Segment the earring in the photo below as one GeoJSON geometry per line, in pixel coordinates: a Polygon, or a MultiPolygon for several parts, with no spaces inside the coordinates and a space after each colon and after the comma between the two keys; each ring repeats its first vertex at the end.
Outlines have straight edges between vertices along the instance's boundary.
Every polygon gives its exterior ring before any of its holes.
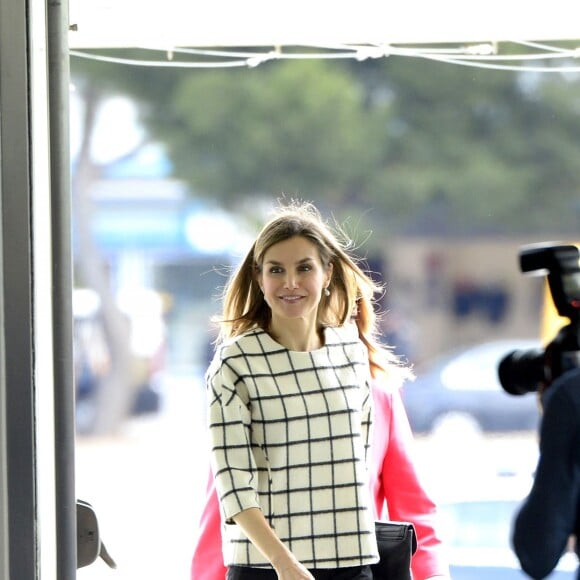
{"type": "Polygon", "coordinates": [[[331,296],[330,295],[330,291],[327,286],[324,290],[324,295],[327,297],[331,296]]]}

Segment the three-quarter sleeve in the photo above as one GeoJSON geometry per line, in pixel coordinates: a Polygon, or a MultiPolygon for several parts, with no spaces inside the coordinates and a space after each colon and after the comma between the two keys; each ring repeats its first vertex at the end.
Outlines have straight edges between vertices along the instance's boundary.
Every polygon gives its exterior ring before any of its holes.
{"type": "Polygon", "coordinates": [[[213,375],[208,378],[210,449],[211,465],[214,473],[217,493],[219,498],[224,521],[231,524],[231,518],[242,511],[259,506],[257,488],[257,470],[252,449],[250,432],[251,422],[249,405],[242,383],[225,363],[213,375]]]}
{"type": "Polygon", "coordinates": [[[412,560],[413,578],[420,580],[431,578],[449,578],[449,565],[447,555],[438,530],[438,515],[436,505],[426,490],[421,481],[414,462],[414,440],[399,389],[388,393],[381,385],[374,385],[373,392],[375,407],[375,431],[373,443],[374,450],[373,455],[375,463],[373,470],[374,483],[373,492],[378,516],[400,521],[408,521],[414,524],[418,541],[418,548],[412,560]]]}

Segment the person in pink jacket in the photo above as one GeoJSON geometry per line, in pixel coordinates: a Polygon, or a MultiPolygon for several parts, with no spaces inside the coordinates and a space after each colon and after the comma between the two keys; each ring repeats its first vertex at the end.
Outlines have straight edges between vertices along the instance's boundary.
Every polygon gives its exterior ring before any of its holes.
{"type": "MultiPolygon", "coordinates": [[[[413,580],[450,579],[449,568],[443,544],[437,530],[437,507],[423,488],[414,465],[412,455],[413,437],[399,390],[388,391],[376,380],[372,390],[375,409],[374,416],[370,483],[377,519],[387,519],[412,522],[415,526],[418,542],[417,550],[412,559],[413,580]]],[[[221,524],[219,506],[211,472],[207,487],[205,505],[200,520],[198,540],[194,551],[191,568],[191,580],[225,580],[227,570],[223,561],[221,549],[221,524]]]]}

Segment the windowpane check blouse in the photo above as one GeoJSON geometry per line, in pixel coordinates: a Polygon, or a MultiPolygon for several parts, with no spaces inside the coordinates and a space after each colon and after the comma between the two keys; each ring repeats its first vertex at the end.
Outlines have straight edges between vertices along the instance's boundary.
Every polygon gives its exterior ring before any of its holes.
{"type": "MultiPolygon", "coordinates": [[[[212,464],[223,522],[231,524],[233,516],[247,508],[259,508],[279,537],[306,568],[332,568],[370,564],[378,561],[366,460],[370,440],[371,412],[370,377],[367,350],[357,336],[356,327],[325,328],[325,345],[318,350],[307,352],[291,351],[277,343],[263,330],[255,329],[222,346],[218,351],[207,373],[212,464]]],[[[223,532],[224,564],[269,567],[269,563],[236,525],[225,525],[223,532]]]]}

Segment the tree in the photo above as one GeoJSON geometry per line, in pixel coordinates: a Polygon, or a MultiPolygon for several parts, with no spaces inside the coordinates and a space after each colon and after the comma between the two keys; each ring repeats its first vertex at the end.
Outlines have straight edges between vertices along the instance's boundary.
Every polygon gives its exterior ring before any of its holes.
{"type": "Polygon", "coordinates": [[[173,121],[168,123],[166,114],[159,118],[151,107],[145,122],[168,145],[176,173],[187,180],[199,194],[222,198],[227,204],[245,195],[286,193],[345,199],[362,187],[380,159],[382,137],[389,118],[388,107],[377,107],[371,112],[365,109],[363,90],[341,69],[331,67],[320,61],[274,63],[262,70],[204,71],[184,76],[173,94],[168,95],[166,106],[172,111],[173,121]]]}
{"type": "Polygon", "coordinates": [[[81,141],[72,174],[71,187],[73,198],[73,222],[76,246],[75,261],[77,268],[77,278],[83,286],[93,289],[98,295],[100,300],[99,315],[107,345],[109,360],[106,374],[100,378],[95,397],[94,415],[89,429],[92,434],[108,434],[116,432],[121,426],[132,408],[139,385],[135,381],[135,361],[130,346],[130,330],[126,316],[119,310],[108,273],[108,266],[93,238],[92,227],[94,212],[90,194],[92,186],[101,176],[102,168],[94,159],[91,151],[96,128],[97,115],[101,106],[116,91],[110,75],[87,74],[77,68],[72,70],[75,88],[83,104],[81,128],[81,141]]]}
{"type": "Polygon", "coordinates": [[[388,95],[392,108],[392,118],[382,172],[376,176],[378,189],[392,207],[388,214],[412,227],[420,227],[421,206],[425,206],[425,213],[444,206],[446,231],[468,234],[474,232],[552,232],[555,223],[563,232],[576,230],[579,218],[575,202],[580,185],[580,175],[573,160],[580,152],[577,80],[551,74],[542,76],[508,71],[482,70],[426,61],[394,57],[383,61],[368,62],[361,68],[357,63],[351,67],[368,88],[370,99],[388,95]]]}
{"type": "Polygon", "coordinates": [[[475,69],[399,56],[364,62],[294,61],[273,62],[254,69],[184,71],[139,69],[129,71],[127,85],[142,105],[144,123],[155,137],[166,142],[178,176],[188,181],[197,195],[220,199],[225,205],[258,195],[301,194],[337,208],[369,208],[390,231],[421,232],[432,211],[440,212],[447,233],[547,232],[555,222],[562,232],[576,230],[579,218],[576,198],[580,183],[576,162],[580,149],[576,89],[579,81],[558,76],[475,69]],[[159,101],[161,86],[166,91],[159,101]]]}

